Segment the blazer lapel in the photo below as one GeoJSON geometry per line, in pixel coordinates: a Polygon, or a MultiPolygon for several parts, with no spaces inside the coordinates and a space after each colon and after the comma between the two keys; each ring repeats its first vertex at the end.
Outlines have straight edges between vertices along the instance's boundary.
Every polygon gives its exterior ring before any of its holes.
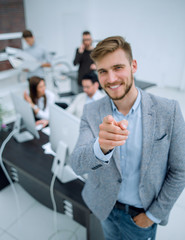
{"type": "Polygon", "coordinates": [[[123,174],[121,174],[120,159],[120,152],[118,147],[115,147],[114,153],[113,154],[113,158],[117,167],[117,168],[120,173],[121,176],[123,174]]]}
{"type": "Polygon", "coordinates": [[[104,100],[103,104],[100,105],[100,112],[101,122],[103,121],[104,117],[108,115],[112,115],[113,114],[112,109],[110,98],[107,96],[103,98],[105,99],[104,100]]]}
{"type": "Polygon", "coordinates": [[[141,170],[141,181],[142,181],[147,170],[150,160],[153,147],[154,140],[154,136],[156,120],[156,114],[153,108],[154,103],[153,102],[150,96],[146,93],[142,91],[141,90],[142,98],[142,116],[143,134],[142,151],[141,170]]]}

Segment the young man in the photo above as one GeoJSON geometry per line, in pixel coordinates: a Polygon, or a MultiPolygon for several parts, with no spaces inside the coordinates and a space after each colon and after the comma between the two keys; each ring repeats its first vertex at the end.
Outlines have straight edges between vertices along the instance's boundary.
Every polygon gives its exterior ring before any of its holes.
{"type": "Polygon", "coordinates": [[[95,101],[98,100],[104,96],[104,95],[99,89],[99,83],[97,75],[93,72],[91,72],[89,73],[84,75],[82,79],[82,81],[83,93],[78,94],[76,98],[74,100],[66,110],[71,113],[80,118],[81,118],[83,111],[84,105],[95,101]]]}
{"type": "Polygon", "coordinates": [[[25,51],[35,58],[39,63],[40,61],[40,68],[39,68],[32,72],[28,72],[28,78],[31,78],[32,76],[36,76],[44,78],[44,72],[43,68],[46,67],[50,67],[51,65],[49,62],[49,60],[48,53],[41,47],[35,42],[35,39],[31,31],[29,30],[24,30],[22,34],[22,35],[24,39],[28,45],[29,47],[25,49],[25,51]]]}
{"type": "Polygon", "coordinates": [[[79,90],[81,85],[82,87],[82,80],[83,76],[91,70],[95,70],[96,69],[95,65],[90,57],[90,55],[93,49],[92,44],[92,39],[91,35],[89,31],[84,31],[82,35],[82,43],[80,47],[78,48],[77,48],[74,61],[73,60],[74,65],[79,65],[78,74],[78,82],[79,88],[79,90]]]}
{"type": "Polygon", "coordinates": [[[169,100],[151,95],[135,87],[133,74],[137,71],[137,62],[133,59],[130,44],[121,37],[115,36],[106,39],[100,42],[93,51],[91,56],[95,62],[97,69],[100,83],[108,96],[90,105],[85,106],[81,122],[80,135],[77,144],[71,157],[71,164],[75,172],[80,175],[88,172],[88,179],[82,193],[85,202],[92,211],[102,222],[103,229],[106,240],[155,240],[157,224],[166,225],[168,221],[169,214],[175,202],[185,187],[185,124],[177,101],[169,100]]]}

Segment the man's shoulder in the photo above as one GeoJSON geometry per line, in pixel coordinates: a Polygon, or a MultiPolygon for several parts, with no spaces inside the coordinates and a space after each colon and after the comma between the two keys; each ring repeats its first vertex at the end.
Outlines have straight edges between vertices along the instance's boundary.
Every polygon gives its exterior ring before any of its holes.
{"type": "Polygon", "coordinates": [[[86,94],[84,93],[81,93],[77,94],[70,105],[72,105],[75,106],[73,105],[85,104],[86,98],[86,94]]]}
{"type": "Polygon", "coordinates": [[[78,94],[77,94],[75,98],[75,100],[85,99],[87,95],[85,95],[87,94],[83,92],[78,94]]]}
{"type": "Polygon", "coordinates": [[[142,103],[146,106],[150,107],[150,106],[155,108],[157,110],[163,112],[169,112],[173,111],[174,108],[176,104],[178,104],[176,100],[170,99],[163,97],[158,96],[151,93],[145,92],[146,91],[141,91],[142,99],[142,103]]]}
{"type": "Polygon", "coordinates": [[[89,122],[89,125],[94,126],[98,126],[102,121],[104,116],[108,116],[111,111],[111,107],[110,98],[107,96],[106,96],[102,98],[93,102],[84,105],[84,107],[82,117],[82,119],[84,119],[89,122]]]}
{"type": "Polygon", "coordinates": [[[96,111],[102,106],[103,106],[109,102],[110,102],[110,98],[107,96],[105,96],[97,100],[85,105],[84,108],[86,108],[87,111],[91,111],[95,112],[96,111]]]}

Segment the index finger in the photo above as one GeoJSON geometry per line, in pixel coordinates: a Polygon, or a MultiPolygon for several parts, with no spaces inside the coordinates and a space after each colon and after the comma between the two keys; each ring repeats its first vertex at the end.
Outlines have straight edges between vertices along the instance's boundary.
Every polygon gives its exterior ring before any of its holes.
{"type": "Polygon", "coordinates": [[[113,125],[118,126],[117,122],[114,120],[113,116],[109,115],[105,117],[104,116],[103,123],[110,124],[115,124],[113,125]]]}

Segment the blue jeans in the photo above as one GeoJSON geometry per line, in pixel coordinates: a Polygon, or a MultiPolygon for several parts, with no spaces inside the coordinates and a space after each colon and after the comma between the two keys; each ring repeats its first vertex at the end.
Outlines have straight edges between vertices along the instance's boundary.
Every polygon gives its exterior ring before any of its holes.
{"type": "Polygon", "coordinates": [[[114,208],[107,219],[106,220],[101,222],[104,234],[106,240],[155,240],[156,232],[157,228],[157,224],[153,224],[153,225],[147,228],[142,228],[136,225],[129,214],[120,209],[114,208]]]}

